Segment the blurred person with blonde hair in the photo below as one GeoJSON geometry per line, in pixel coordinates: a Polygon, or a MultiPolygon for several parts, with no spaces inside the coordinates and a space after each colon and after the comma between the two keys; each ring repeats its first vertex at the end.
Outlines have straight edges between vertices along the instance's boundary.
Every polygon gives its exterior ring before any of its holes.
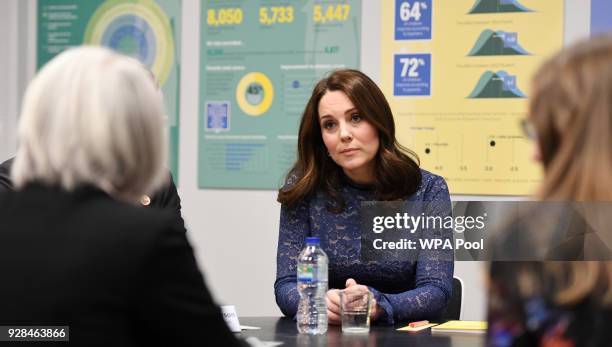
{"type": "Polygon", "coordinates": [[[24,98],[18,133],[19,146],[11,177],[17,191],[4,195],[0,202],[0,271],[2,278],[0,289],[0,325],[42,326],[69,326],[70,342],[77,345],[100,346],[166,345],[170,346],[203,345],[212,340],[229,347],[240,344],[228,329],[205,284],[184,231],[183,221],[171,211],[145,209],[137,205],[142,196],[159,188],[165,181],[166,144],[162,97],[148,71],[137,61],[100,47],[78,47],[61,53],[41,69],[29,86],[24,98]]]}
{"type": "MultiPolygon", "coordinates": [[[[489,328],[487,346],[610,346],[612,342],[612,264],[610,254],[612,183],[612,35],[581,41],[563,50],[545,62],[534,76],[528,118],[523,124],[527,136],[534,141],[534,158],[543,164],[544,176],[537,196],[549,216],[534,212],[527,216],[530,220],[521,222],[524,230],[508,228],[493,249],[494,257],[511,252],[524,252],[524,250],[508,250],[508,240],[520,233],[524,236],[532,234],[531,240],[548,240],[549,245],[556,241],[557,246],[551,248],[543,261],[495,261],[490,265],[489,328]],[[550,219],[551,210],[556,210],[556,218],[550,219]],[[548,218],[549,223],[542,223],[543,218],[548,218]],[[558,240],[561,233],[566,240],[558,240]],[[559,234],[560,226],[566,229],[559,234]]],[[[539,248],[530,244],[525,247],[539,248]]]]}

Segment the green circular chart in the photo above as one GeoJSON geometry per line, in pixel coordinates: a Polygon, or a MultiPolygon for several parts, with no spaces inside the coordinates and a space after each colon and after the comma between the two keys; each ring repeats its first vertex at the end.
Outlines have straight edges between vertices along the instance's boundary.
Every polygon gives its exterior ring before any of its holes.
{"type": "Polygon", "coordinates": [[[162,86],[170,74],[174,61],[174,49],[173,32],[168,18],[158,4],[151,0],[108,0],[97,8],[87,25],[84,40],[86,44],[102,45],[138,59],[152,71],[162,86]]]}

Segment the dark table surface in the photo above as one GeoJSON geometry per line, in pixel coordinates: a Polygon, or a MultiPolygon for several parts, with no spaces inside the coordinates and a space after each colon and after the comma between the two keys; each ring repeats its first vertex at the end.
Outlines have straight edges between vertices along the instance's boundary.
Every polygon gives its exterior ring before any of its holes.
{"type": "Polygon", "coordinates": [[[409,346],[446,347],[478,347],[484,345],[484,335],[432,335],[429,329],[414,333],[395,331],[406,324],[393,327],[387,326],[372,326],[369,334],[342,334],[340,327],[336,326],[330,326],[326,335],[313,336],[298,334],[295,321],[287,318],[269,317],[240,317],[240,325],[259,326],[262,330],[245,330],[240,333],[242,338],[255,337],[264,342],[272,341],[283,342],[281,346],[286,347],[297,346],[301,347],[316,346],[334,347],[339,346],[355,347],[409,346]]]}

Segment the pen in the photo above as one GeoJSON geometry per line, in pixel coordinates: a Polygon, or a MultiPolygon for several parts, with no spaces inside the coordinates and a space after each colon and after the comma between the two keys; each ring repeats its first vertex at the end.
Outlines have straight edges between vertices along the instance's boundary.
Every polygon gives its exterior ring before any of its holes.
{"type": "Polygon", "coordinates": [[[421,321],[413,322],[409,323],[409,326],[412,328],[414,328],[422,326],[429,324],[429,322],[428,320],[425,320],[421,321]]]}

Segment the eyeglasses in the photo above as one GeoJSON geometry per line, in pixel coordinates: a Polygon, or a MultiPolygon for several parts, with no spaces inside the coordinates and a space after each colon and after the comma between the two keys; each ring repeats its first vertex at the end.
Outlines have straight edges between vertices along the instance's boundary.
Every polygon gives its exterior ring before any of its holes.
{"type": "Polygon", "coordinates": [[[537,132],[532,122],[527,119],[521,119],[520,124],[521,128],[525,137],[532,141],[536,141],[537,139],[537,132]]]}

